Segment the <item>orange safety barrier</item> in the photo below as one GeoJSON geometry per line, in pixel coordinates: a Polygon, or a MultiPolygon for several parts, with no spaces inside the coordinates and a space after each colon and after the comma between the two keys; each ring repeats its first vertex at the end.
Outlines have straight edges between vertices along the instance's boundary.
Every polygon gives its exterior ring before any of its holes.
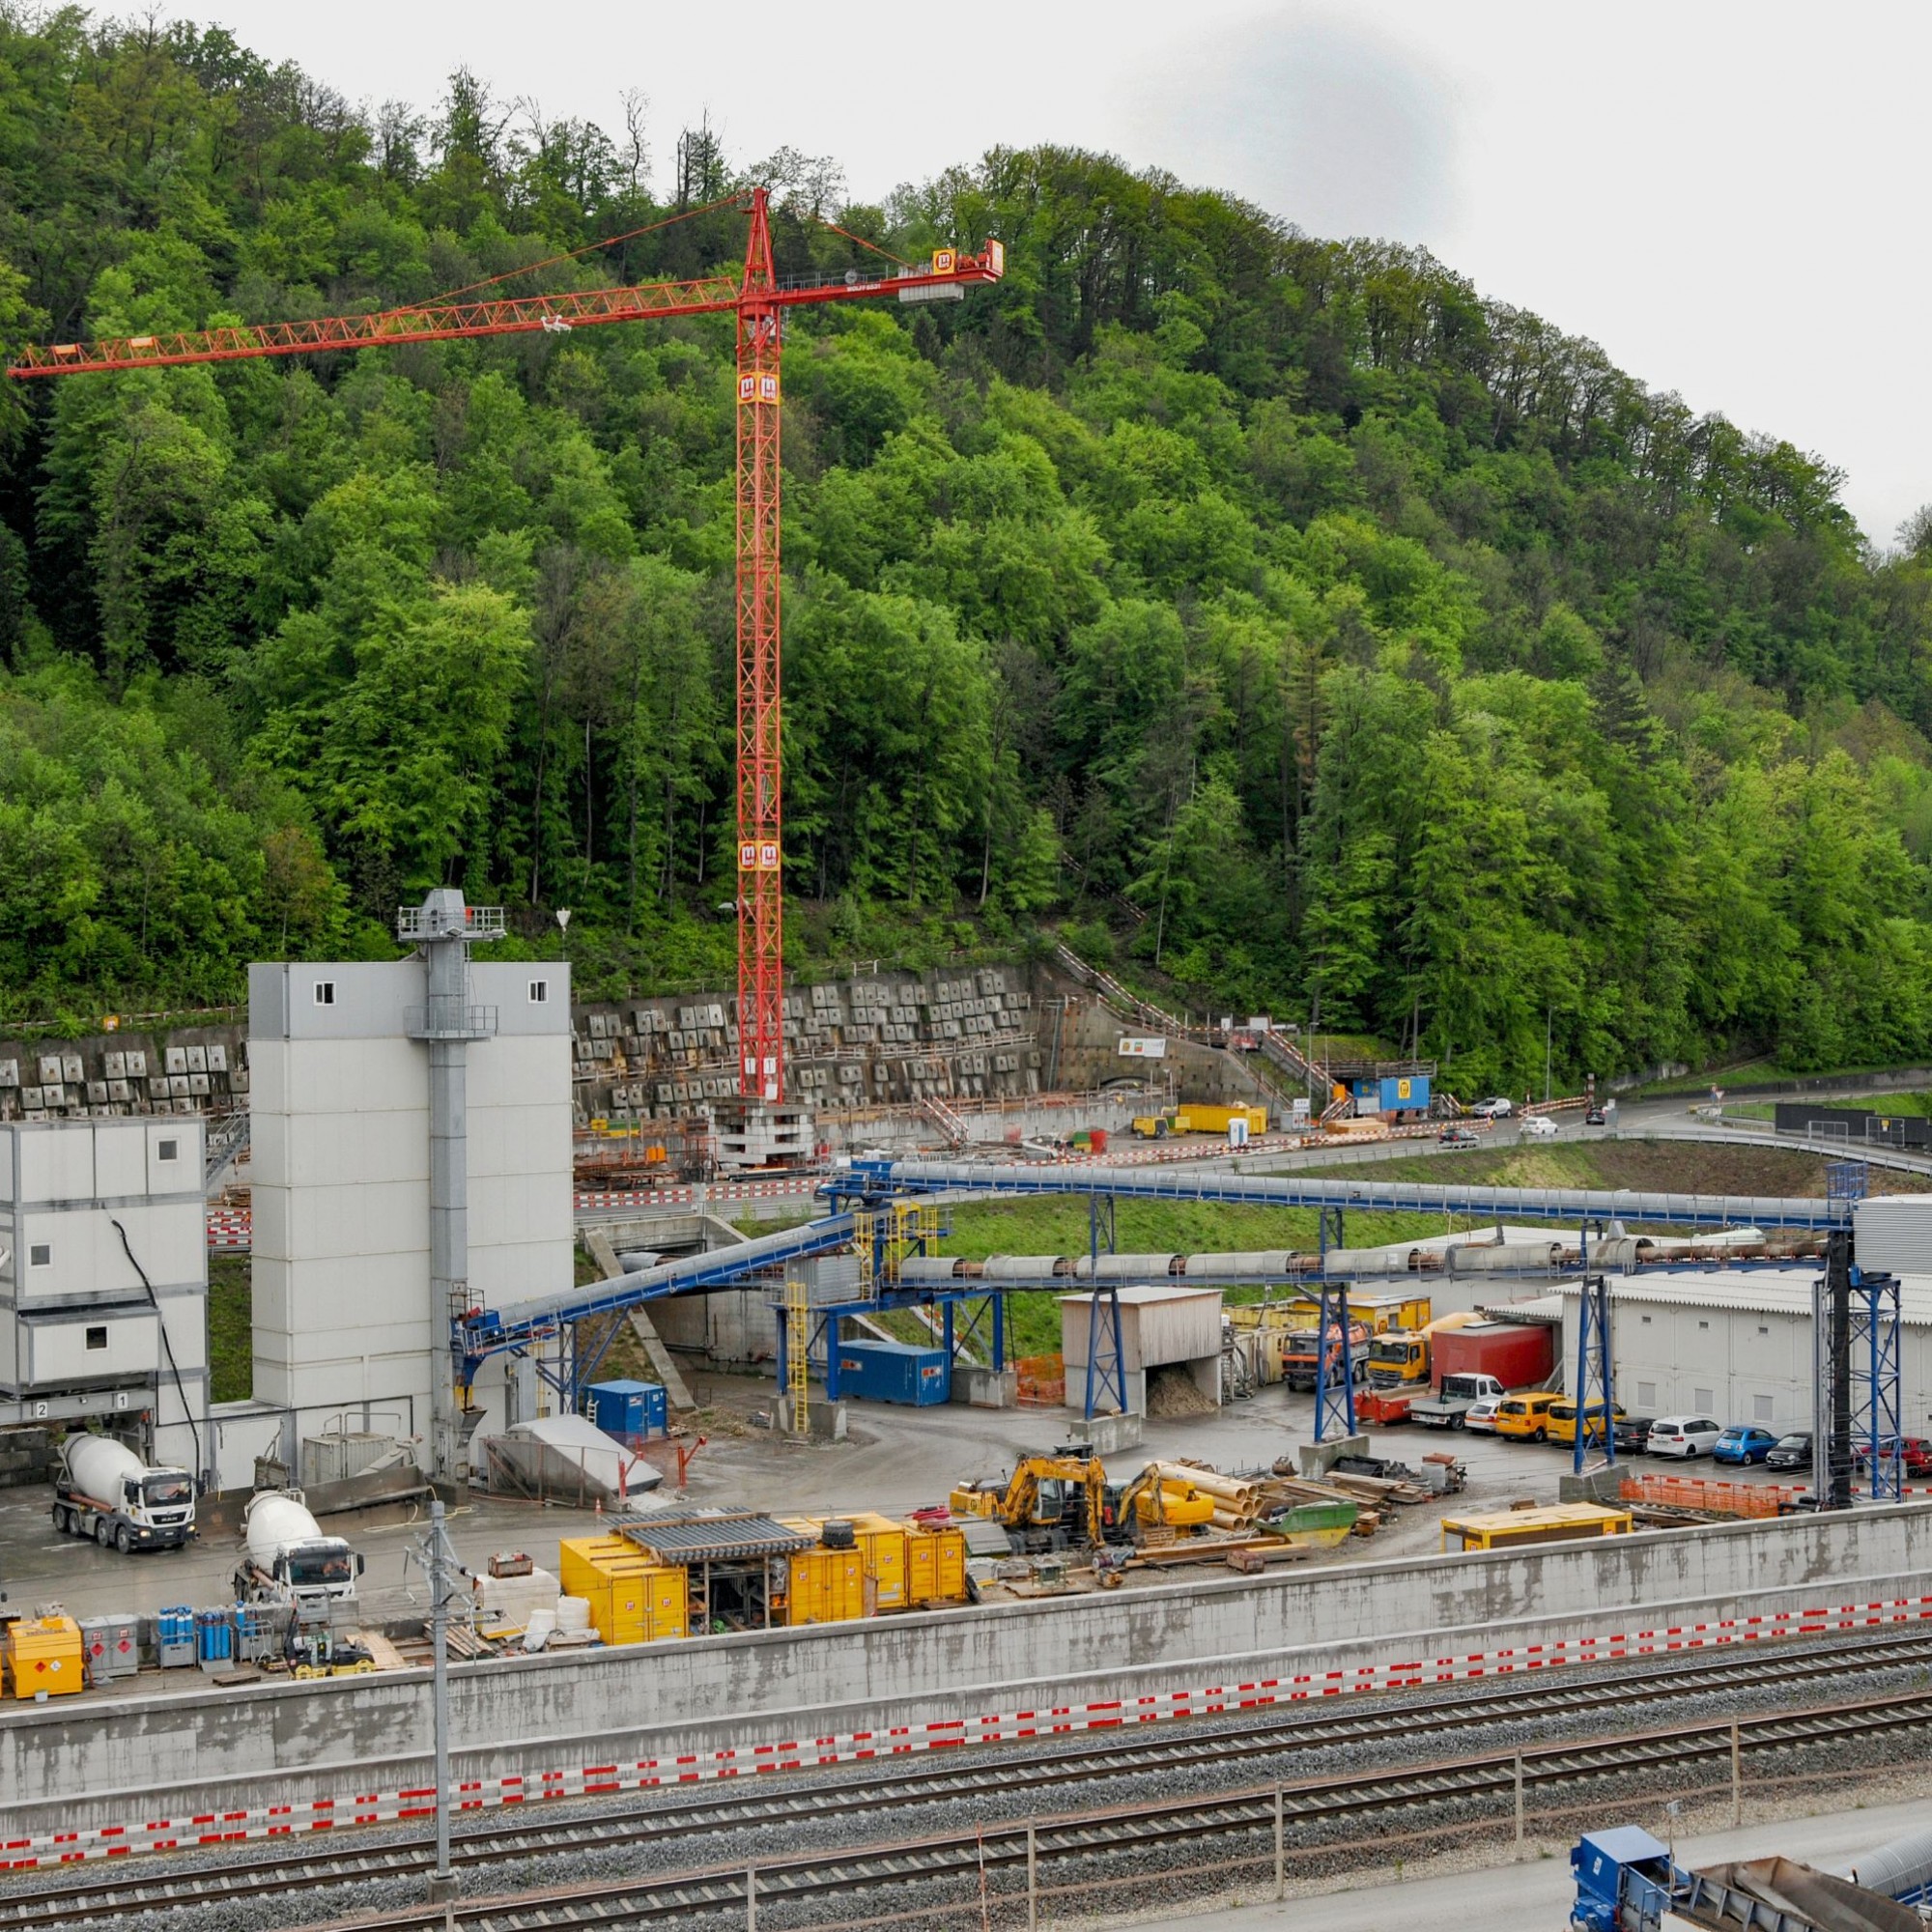
{"type": "Polygon", "coordinates": [[[1017,1404],[1022,1406],[1063,1406],[1065,1400],[1065,1363],[1062,1354],[1056,1353],[1015,1359],[1017,1404]]]}
{"type": "Polygon", "coordinates": [[[1642,1502],[1744,1518],[1776,1518],[1779,1513],[1780,1503],[1804,1492],[1796,1486],[1735,1483],[1692,1478],[1647,1474],[1637,1478],[1625,1477],[1620,1484],[1619,1497],[1626,1502],[1642,1502]]]}

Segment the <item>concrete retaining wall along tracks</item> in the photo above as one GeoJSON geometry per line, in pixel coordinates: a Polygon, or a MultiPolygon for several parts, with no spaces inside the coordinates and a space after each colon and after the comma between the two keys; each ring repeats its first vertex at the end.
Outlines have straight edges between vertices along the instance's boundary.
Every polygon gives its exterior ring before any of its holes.
{"type": "MultiPolygon", "coordinates": [[[[1652,1648],[1687,1647],[1711,1637],[1669,1634],[1726,1623],[1756,1635],[1747,1619],[1833,1608],[1838,1624],[1919,1617],[1932,1587],[1932,1504],[1611,1540],[1537,1550],[1365,1564],[1034,1604],[990,1606],[801,1631],[459,1667],[451,1673],[455,1776],[479,1781],[634,1761],[690,1759],[689,1776],[719,1776],[699,1762],[727,1749],[757,1769],[760,1746],[927,1728],[936,1721],[1302,1678],[1323,1689],[1426,1660],[1525,1658],[1473,1668],[1533,1667],[1554,1643],[1663,1632],[1652,1648]]],[[[200,1696],[13,1709],[0,1717],[0,1843],[152,1818],[355,1798],[421,1784],[427,1773],[429,1673],[413,1671],[333,1683],[276,1684],[200,1696]]]]}

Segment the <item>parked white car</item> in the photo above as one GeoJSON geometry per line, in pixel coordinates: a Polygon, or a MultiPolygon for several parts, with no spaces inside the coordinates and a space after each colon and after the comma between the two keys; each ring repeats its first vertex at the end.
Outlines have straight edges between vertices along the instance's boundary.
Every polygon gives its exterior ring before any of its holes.
{"type": "Polygon", "coordinates": [[[1720,1425],[1713,1419],[1690,1415],[1662,1417],[1652,1424],[1647,1440],[1647,1454],[1689,1460],[1711,1453],[1722,1433],[1720,1425]]]}
{"type": "Polygon", "coordinates": [[[1494,1120],[1510,1117],[1515,1111],[1510,1097],[1499,1095],[1475,1104],[1469,1111],[1475,1117],[1494,1120]]]}
{"type": "Polygon", "coordinates": [[[1556,1138],[1559,1125],[1553,1118],[1547,1116],[1531,1116],[1523,1120],[1521,1131],[1527,1136],[1542,1139],[1556,1138]]]}
{"type": "Polygon", "coordinates": [[[1465,1431],[1494,1434],[1497,1414],[1504,1397],[1488,1397],[1478,1401],[1463,1412],[1463,1425],[1465,1431]]]}

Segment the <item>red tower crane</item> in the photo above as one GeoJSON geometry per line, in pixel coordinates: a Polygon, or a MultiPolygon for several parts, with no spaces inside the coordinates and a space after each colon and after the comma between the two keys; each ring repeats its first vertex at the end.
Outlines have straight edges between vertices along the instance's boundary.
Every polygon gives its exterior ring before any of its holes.
{"type": "Polygon", "coordinates": [[[979,254],[939,248],[925,265],[884,274],[849,270],[839,277],[780,282],[773,263],[766,189],[751,192],[750,230],[743,272],[561,294],[444,302],[312,321],[158,333],[28,348],[5,372],[20,380],[315,353],[543,330],[555,334],[593,325],[732,311],[736,318],[736,600],[739,1094],[748,1106],[784,1098],[781,626],[781,353],[782,310],[790,307],[892,295],[904,301],[957,298],[967,285],[998,280],[1004,272],[1004,247],[992,239],[979,254]]]}

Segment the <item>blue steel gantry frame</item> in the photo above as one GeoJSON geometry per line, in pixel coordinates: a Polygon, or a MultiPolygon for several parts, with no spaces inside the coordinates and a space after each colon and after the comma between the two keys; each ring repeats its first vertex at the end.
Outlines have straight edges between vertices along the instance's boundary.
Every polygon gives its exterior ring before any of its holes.
{"type": "Polygon", "coordinates": [[[1354,1400],[1354,1357],[1350,1334],[1350,1315],[1348,1281],[1323,1277],[1320,1287],[1317,1331],[1316,1403],[1314,1437],[1317,1444],[1355,1435],[1356,1430],[1354,1400]],[[1331,1369],[1328,1336],[1339,1335],[1336,1358],[1331,1369]]]}
{"type": "MultiPolygon", "coordinates": [[[[1848,1225],[1849,1200],[1656,1194],[1626,1190],[1537,1189],[1249,1175],[1223,1170],[1039,1167],[857,1160],[827,1183],[837,1211],[805,1226],[501,1310],[471,1310],[455,1326],[464,1391],[484,1360],[498,1352],[526,1353],[547,1342],[557,1342],[563,1366],[555,1379],[568,1397],[595,1371],[595,1360],[575,1361],[573,1324],[596,1314],[620,1312],[660,1297],[754,1284],[798,1260],[850,1247],[855,1220],[838,1204],[918,1193],[1087,1194],[1102,1199],[1162,1199],[1344,1210],[1403,1211],[1556,1223],[1608,1218],[1691,1227],[1750,1226],[1822,1232],[1848,1225]]],[[[984,1297],[988,1287],[962,1281],[956,1294],[931,1285],[898,1292],[899,1305],[984,1297]]]]}
{"type": "Polygon", "coordinates": [[[1326,1273],[1326,1258],[1330,1250],[1346,1248],[1344,1208],[1338,1204],[1324,1204],[1319,1208],[1318,1238],[1322,1266],[1317,1320],[1315,1441],[1320,1445],[1337,1437],[1352,1437],[1356,1432],[1354,1402],[1354,1365],[1347,1281],[1330,1281],[1326,1273]],[[1339,1358],[1331,1374],[1327,1340],[1331,1333],[1339,1334],[1339,1358]]]}
{"type": "Polygon", "coordinates": [[[1090,1192],[1090,1269],[1089,1330],[1083,1413],[1090,1422],[1099,1413],[1127,1413],[1122,1332],[1118,1281],[1100,1281],[1098,1264],[1104,1226],[1105,1253],[1117,1252],[1115,1197],[1090,1192]],[[1099,1406],[1111,1395],[1115,1406],[1110,1410],[1099,1406]]]}
{"type": "Polygon", "coordinates": [[[1904,1472],[1901,1437],[1902,1396],[1899,1280],[1890,1274],[1865,1273],[1854,1264],[1850,1269],[1849,1379],[1854,1441],[1861,1447],[1873,1500],[1901,1500],[1904,1472]]]}
{"type": "Polygon", "coordinates": [[[1610,1298],[1607,1277],[1602,1273],[1584,1276],[1579,1296],[1577,1377],[1577,1425],[1573,1452],[1573,1473],[1583,1475],[1589,1449],[1589,1419],[1594,1409],[1603,1419],[1603,1446],[1606,1463],[1613,1468],[1616,1461],[1614,1368],[1610,1324],[1610,1298]]]}

